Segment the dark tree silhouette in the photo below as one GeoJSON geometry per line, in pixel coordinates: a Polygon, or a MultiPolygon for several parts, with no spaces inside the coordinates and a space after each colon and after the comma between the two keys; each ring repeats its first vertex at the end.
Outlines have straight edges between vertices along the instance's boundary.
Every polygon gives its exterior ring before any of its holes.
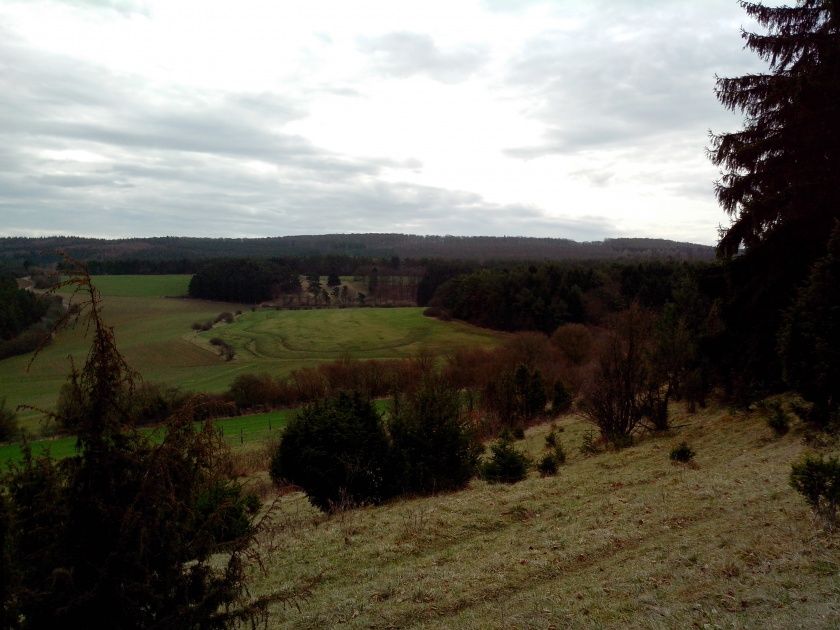
{"type": "Polygon", "coordinates": [[[759,3],[742,2],[745,11],[767,29],[767,33],[742,33],[747,46],[770,64],[770,73],[717,79],[717,97],[728,109],[744,111],[746,119],[743,130],[712,136],[711,159],[725,171],[716,188],[718,200],[734,220],[722,233],[718,249],[720,254],[732,258],[743,244],[748,251],[764,243],[792,237],[824,247],[834,219],[840,210],[840,188],[837,184],[840,166],[840,2],[836,0],[800,0],[795,7],[766,7],[759,3]]]}
{"type": "Polygon", "coordinates": [[[784,362],[786,381],[801,392],[805,397],[814,403],[812,418],[818,425],[827,426],[840,419],[840,396],[837,391],[840,380],[840,221],[835,226],[827,255],[815,263],[804,287],[799,291],[797,299],[787,315],[782,332],[780,346],[784,362]]]}
{"type": "Polygon", "coordinates": [[[70,382],[83,406],[77,428],[77,454],[58,462],[47,455],[34,458],[26,448],[23,461],[0,478],[0,627],[23,628],[83,627],[94,628],[228,628],[247,621],[264,621],[272,596],[251,598],[245,584],[246,562],[251,556],[257,528],[253,513],[260,501],[245,495],[240,485],[228,476],[222,437],[208,424],[196,431],[191,414],[184,412],[168,421],[161,443],[154,443],[135,430],[134,419],[125,405],[138,378],[117,350],[112,329],[102,320],[100,298],[86,271],[76,269],[62,286],[73,286],[87,298],[80,304],[93,340],[83,368],[72,370],[70,382]]]}
{"type": "Polygon", "coordinates": [[[759,3],[742,2],[743,9],[767,31],[762,33],[743,32],[746,45],[769,64],[769,73],[718,79],[716,93],[725,108],[745,113],[745,121],[742,130],[711,136],[710,158],[723,172],[715,190],[720,203],[733,220],[722,232],[717,253],[727,260],[725,291],[719,310],[726,329],[715,343],[721,352],[712,358],[734,398],[745,402],[782,385],[782,370],[775,346],[783,315],[815,260],[824,255],[833,222],[840,212],[840,73],[840,3],[836,0],[800,0],[795,6],[767,7],[759,3]]]}

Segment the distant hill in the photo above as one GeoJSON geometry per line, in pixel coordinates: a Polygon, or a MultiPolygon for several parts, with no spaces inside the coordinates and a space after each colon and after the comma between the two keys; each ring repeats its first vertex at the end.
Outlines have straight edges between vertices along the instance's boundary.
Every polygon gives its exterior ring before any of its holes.
{"type": "Polygon", "coordinates": [[[0,261],[13,266],[28,261],[32,264],[43,264],[57,260],[56,251],[61,250],[80,260],[134,259],[141,260],[205,259],[219,257],[287,257],[330,254],[373,257],[428,258],[442,258],[472,260],[562,260],[667,258],[685,260],[712,260],[715,248],[709,246],[649,238],[619,238],[590,242],[580,242],[558,238],[463,236],[430,236],[368,233],[290,236],[246,239],[171,237],[116,239],[98,239],[60,236],[35,238],[13,237],[0,238],[0,261]]]}

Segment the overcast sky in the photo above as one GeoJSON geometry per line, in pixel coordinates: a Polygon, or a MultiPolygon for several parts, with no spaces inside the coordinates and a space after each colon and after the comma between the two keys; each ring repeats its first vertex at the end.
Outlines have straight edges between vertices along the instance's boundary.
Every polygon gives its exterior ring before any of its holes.
{"type": "Polygon", "coordinates": [[[712,244],[719,224],[729,223],[712,196],[717,172],[705,156],[708,132],[738,129],[742,118],[724,111],[713,95],[714,78],[764,70],[759,61],[743,47],[738,28],[752,27],[735,0],[556,0],[549,2],[508,0],[382,1],[193,0],[22,2],[0,2],[0,235],[70,234],[105,237],[176,235],[239,237],[348,232],[548,236],[590,241],[614,236],[652,236],[712,244]]]}

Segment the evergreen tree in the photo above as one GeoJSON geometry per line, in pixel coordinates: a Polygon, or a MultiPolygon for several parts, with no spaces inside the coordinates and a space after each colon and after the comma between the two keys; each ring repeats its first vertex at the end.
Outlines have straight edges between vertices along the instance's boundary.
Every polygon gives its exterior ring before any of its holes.
{"type": "Polygon", "coordinates": [[[0,475],[0,628],[231,628],[245,622],[264,623],[273,595],[253,599],[246,587],[246,557],[252,557],[257,529],[254,513],[260,503],[227,474],[222,438],[209,423],[198,431],[188,411],[168,419],[161,441],[156,444],[135,429],[135,419],[124,405],[126,391],[135,391],[136,376],[116,348],[112,329],[102,321],[100,297],[84,270],[72,270],[64,286],[74,286],[87,298],[80,304],[92,334],[91,348],[82,369],[72,371],[70,383],[85,406],[77,424],[77,454],[57,462],[47,454],[36,457],[25,447],[23,460],[0,475]]]}
{"type": "Polygon", "coordinates": [[[392,480],[396,491],[403,493],[428,493],[458,489],[466,485],[475,471],[481,448],[462,412],[459,390],[436,375],[429,375],[424,379],[419,389],[406,395],[402,401],[398,395],[394,401],[394,410],[389,426],[392,443],[392,480]]]}
{"type": "Polygon", "coordinates": [[[732,262],[727,267],[727,297],[719,308],[727,329],[718,343],[722,355],[714,358],[733,393],[746,400],[767,389],[781,386],[781,367],[774,348],[782,316],[814,261],[824,254],[834,218],[840,214],[840,187],[837,183],[840,164],[840,4],[837,0],[799,0],[795,6],[767,7],[760,3],[742,2],[743,9],[767,31],[763,33],[743,32],[747,46],[769,64],[769,73],[717,79],[716,95],[726,108],[745,113],[744,127],[739,131],[712,136],[711,159],[723,172],[715,190],[720,203],[733,220],[722,232],[717,253],[732,262]]]}
{"type": "Polygon", "coordinates": [[[814,403],[812,416],[817,423],[824,426],[837,419],[840,408],[840,397],[837,392],[840,381],[840,220],[835,224],[827,255],[815,263],[806,284],[800,291],[796,301],[788,313],[782,333],[780,346],[784,362],[786,381],[814,403]]]}
{"type": "Polygon", "coordinates": [[[735,220],[723,233],[718,248],[722,256],[733,257],[742,244],[749,250],[762,244],[792,237],[807,243],[820,244],[823,251],[835,216],[840,212],[840,188],[836,185],[840,166],[840,5],[837,0],[799,0],[796,7],[766,7],[759,3],[741,2],[746,12],[768,30],[767,34],[744,32],[745,45],[770,64],[771,73],[718,79],[716,93],[727,109],[744,111],[746,118],[744,128],[740,131],[713,136],[711,156],[714,163],[724,168],[723,179],[717,184],[717,196],[722,206],[735,220]]]}

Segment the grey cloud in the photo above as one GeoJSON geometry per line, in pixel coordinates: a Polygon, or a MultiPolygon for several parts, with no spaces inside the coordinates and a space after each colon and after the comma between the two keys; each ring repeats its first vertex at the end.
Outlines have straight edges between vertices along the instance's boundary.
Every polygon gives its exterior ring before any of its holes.
{"type": "Polygon", "coordinates": [[[167,98],[149,98],[144,85],[129,77],[114,76],[103,69],[29,49],[9,36],[0,40],[0,233],[65,233],[106,236],[185,234],[211,236],[256,236],[301,233],[388,231],[547,235],[595,239],[614,233],[607,220],[556,220],[533,208],[490,203],[477,194],[377,180],[382,169],[418,169],[419,161],[348,157],[323,150],[303,138],[283,131],[284,124],[305,114],[305,102],[272,93],[226,96],[210,93],[166,94],[167,98]],[[97,159],[89,162],[79,151],[92,153],[97,159]]]}
{"type": "Polygon", "coordinates": [[[359,48],[371,55],[375,66],[386,75],[403,78],[418,75],[426,75],[441,82],[452,83],[462,81],[478,70],[486,61],[486,51],[481,48],[462,48],[450,51],[442,51],[429,35],[409,32],[395,32],[373,38],[367,38],[359,43],[359,48]]]}
{"type": "Polygon", "coordinates": [[[716,100],[713,93],[714,75],[757,69],[756,61],[738,55],[741,45],[737,31],[723,21],[717,21],[713,31],[708,31],[709,20],[700,20],[709,15],[738,15],[739,8],[718,1],[700,6],[658,2],[644,3],[619,15],[616,10],[594,11],[591,21],[578,30],[548,33],[528,43],[512,66],[508,83],[525,92],[538,105],[528,114],[546,125],[543,142],[535,146],[512,147],[506,152],[513,157],[532,158],[548,154],[618,147],[647,138],[692,134],[704,139],[709,126],[731,126],[738,123],[716,100]],[[740,60],[733,68],[733,57],[740,60]]]}

